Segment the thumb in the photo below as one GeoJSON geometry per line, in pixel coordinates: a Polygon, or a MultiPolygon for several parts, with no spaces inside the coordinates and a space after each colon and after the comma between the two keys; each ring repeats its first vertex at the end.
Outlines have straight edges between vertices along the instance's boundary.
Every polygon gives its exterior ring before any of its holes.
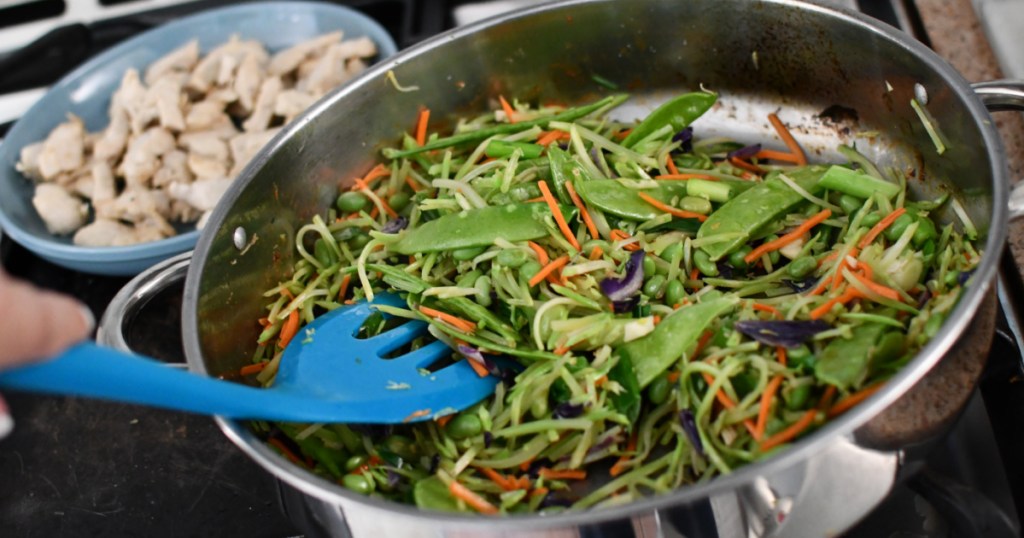
{"type": "Polygon", "coordinates": [[[0,342],[0,368],[32,360],[52,357],[72,344],[88,337],[94,327],[94,319],[85,305],[68,296],[54,292],[40,289],[30,284],[13,278],[0,271],[0,342]]]}

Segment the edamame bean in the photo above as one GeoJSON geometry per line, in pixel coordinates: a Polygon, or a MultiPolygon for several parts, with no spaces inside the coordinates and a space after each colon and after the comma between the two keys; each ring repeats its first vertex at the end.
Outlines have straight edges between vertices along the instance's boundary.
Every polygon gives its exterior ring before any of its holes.
{"type": "Polygon", "coordinates": [[[468,261],[483,253],[487,249],[484,247],[468,247],[456,249],[451,251],[452,258],[458,261],[468,261]]]}
{"type": "Polygon", "coordinates": [[[518,248],[516,249],[502,249],[495,258],[498,264],[512,268],[517,268],[521,266],[531,258],[528,253],[518,248]]]}
{"type": "Polygon", "coordinates": [[[336,260],[333,252],[322,237],[315,242],[314,249],[314,254],[316,258],[323,266],[328,267],[334,264],[336,260]]]}
{"type": "Polygon", "coordinates": [[[944,282],[947,287],[951,288],[957,286],[960,273],[959,271],[950,271],[945,274],[944,282]]]}
{"type": "Polygon", "coordinates": [[[409,459],[415,456],[417,451],[413,440],[403,435],[393,434],[386,438],[383,443],[384,448],[393,453],[405,459],[409,459]]]}
{"type": "Polygon", "coordinates": [[[531,259],[525,263],[520,266],[519,274],[522,279],[528,280],[532,278],[540,271],[541,265],[536,261],[531,259]]]}
{"type": "Polygon", "coordinates": [[[656,274],[656,265],[653,259],[649,256],[645,256],[643,259],[643,272],[645,277],[650,277],[656,274]]]}
{"type": "Polygon", "coordinates": [[[787,274],[793,278],[802,278],[807,276],[817,269],[817,260],[811,256],[802,256],[790,262],[787,266],[787,274]]]}
{"type": "Polygon", "coordinates": [[[811,385],[801,385],[783,393],[784,400],[787,408],[792,411],[796,411],[802,409],[806,404],[811,392],[811,385]]]}
{"type": "Polygon", "coordinates": [[[787,350],[787,362],[791,367],[800,369],[809,370],[813,369],[814,365],[814,357],[810,349],[805,345],[801,345],[787,350]]]}
{"type": "Polygon", "coordinates": [[[915,221],[915,218],[909,214],[905,213],[899,217],[884,231],[885,238],[891,241],[895,241],[906,231],[907,227],[915,221]]]}
{"type": "Polygon", "coordinates": [[[693,262],[695,266],[702,275],[714,277],[718,276],[719,272],[716,264],[711,261],[709,254],[699,249],[693,253],[693,262]]]}
{"type": "Polygon", "coordinates": [[[336,201],[336,205],[340,211],[347,213],[353,213],[361,211],[368,205],[369,201],[362,193],[350,191],[341,194],[336,201]]]}
{"type": "Polygon", "coordinates": [[[491,280],[489,276],[483,275],[476,280],[473,286],[478,290],[475,298],[480,305],[484,307],[489,307],[491,303],[491,280]]]}
{"type": "Polygon", "coordinates": [[[400,213],[407,207],[411,199],[410,195],[407,193],[399,191],[388,198],[388,204],[393,210],[400,213]]]}
{"type": "Polygon", "coordinates": [[[350,472],[355,470],[367,462],[367,458],[365,455],[353,455],[346,460],[345,465],[345,469],[350,472]]]}
{"type": "Polygon", "coordinates": [[[876,212],[873,212],[868,214],[862,219],[861,224],[869,228],[872,227],[879,222],[883,217],[876,212]]]}
{"type": "Polygon", "coordinates": [[[461,287],[474,287],[477,279],[484,274],[479,270],[473,270],[458,278],[456,282],[456,286],[461,287]]]}
{"type": "Polygon", "coordinates": [[[674,242],[661,251],[660,257],[664,260],[671,263],[675,259],[682,259],[683,247],[682,242],[674,242]]]}
{"type": "Polygon", "coordinates": [[[927,241],[937,239],[938,235],[935,224],[930,218],[924,217],[917,218],[918,226],[912,238],[912,241],[915,247],[921,248],[927,241]]]}
{"type": "Polygon", "coordinates": [[[481,420],[476,414],[468,413],[463,413],[458,415],[448,422],[445,428],[446,433],[451,437],[458,440],[464,439],[478,435],[482,432],[483,428],[481,420]]]}
{"type": "Polygon", "coordinates": [[[659,405],[667,399],[672,384],[668,381],[667,373],[662,373],[653,380],[646,390],[648,399],[653,405],[659,405]]]}
{"type": "Polygon", "coordinates": [[[753,250],[749,246],[745,245],[744,246],[733,252],[728,256],[728,263],[738,270],[744,270],[748,268],[748,264],[744,258],[753,250]]]}
{"type": "Polygon", "coordinates": [[[682,302],[686,297],[685,287],[684,287],[683,283],[676,279],[675,279],[668,282],[665,291],[665,300],[668,305],[673,306],[682,302]]]}
{"type": "Polygon", "coordinates": [[[366,495],[373,491],[373,486],[369,480],[364,476],[360,474],[346,474],[342,480],[344,486],[352,491],[366,495]]]}
{"type": "Polygon", "coordinates": [[[646,280],[643,286],[643,293],[651,297],[656,296],[660,290],[666,279],[663,275],[657,274],[646,280]]]}
{"type": "Polygon", "coordinates": [[[838,203],[841,209],[848,215],[852,215],[863,206],[863,200],[848,194],[844,194],[839,197],[838,203]]]}
{"type": "Polygon", "coordinates": [[[355,250],[360,250],[372,239],[368,234],[361,230],[356,233],[350,241],[350,243],[355,250]]]}

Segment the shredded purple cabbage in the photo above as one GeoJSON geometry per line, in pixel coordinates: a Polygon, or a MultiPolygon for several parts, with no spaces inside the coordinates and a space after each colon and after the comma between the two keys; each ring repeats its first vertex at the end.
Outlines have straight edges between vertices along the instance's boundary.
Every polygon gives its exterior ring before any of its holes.
{"type": "Polygon", "coordinates": [[[387,469],[386,483],[389,488],[392,489],[396,488],[401,482],[401,475],[400,475],[391,469],[387,469]]]}
{"type": "Polygon", "coordinates": [[[768,345],[792,348],[800,346],[819,332],[831,329],[831,325],[822,320],[744,320],[735,322],[734,328],[743,334],[757,341],[768,345]]]}
{"type": "Polygon", "coordinates": [[[752,157],[761,150],[761,144],[753,144],[728,152],[726,157],[730,158],[734,157],[744,159],[752,157]]]}
{"type": "Polygon", "coordinates": [[[603,293],[614,303],[619,303],[632,299],[637,295],[641,288],[643,283],[643,261],[645,254],[643,250],[636,250],[630,257],[625,266],[625,275],[620,279],[608,277],[600,282],[600,287],[603,293]]]}
{"type": "Polygon", "coordinates": [[[704,452],[703,446],[697,427],[694,415],[689,409],[684,409],[679,412],[679,417],[682,427],[690,442],[697,452],[699,454],[703,457],[705,453],[704,452]]]}
{"type": "Polygon", "coordinates": [[[493,434],[489,431],[485,431],[483,434],[484,444],[485,448],[490,448],[494,438],[493,434]]]}
{"type": "Polygon", "coordinates": [[[692,127],[685,127],[674,135],[672,138],[672,142],[680,142],[681,144],[679,151],[685,153],[692,151],[692,147],[693,131],[692,127]]]}
{"type": "Polygon", "coordinates": [[[976,269],[970,269],[972,270],[964,271],[960,272],[957,277],[957,282],[962,286],[966,284],[966,283],[974,273],[976,269]]]}
{"type": "Polygon", "coordinates": [[[782,282],[789,287],[795,291],[793,292],[800,293],[812,289],[818,284],[818,280],[812,277],[797,281],[788,279],[783,279],[782,282]]]}
{"type": "Polygon", "coordinates": [[[555,496],[553,493],[549,492],[545,496],[538,507],[542,508],[563,507],[567,508],[573,505],[573,501],[555,496]]]}
{"type": "Polygon", "coordinates": [[[552,416],[557,419],[566,418],[574,418],[582,415],[584,408],[584,404],[574,404],[570,402],[564,402],[555,407],[552,413],[552,416]]]}
{"type": "Polygon", "coordinates": [[[409,224],[409,220],[402,216],[400,216],[385,223],[381,229],[382,233],[392,234],[396,233],[406,228],[409,224]]]}
{"type": "Polygon", "coordinates": [[[491,375],[500,376],[503,374],[495,363],[487,358],[477,349],[467,345],[459,344],[457,347],[457,351],[468,360],[472,360],[484,366],[484,367],[491,375]]]}

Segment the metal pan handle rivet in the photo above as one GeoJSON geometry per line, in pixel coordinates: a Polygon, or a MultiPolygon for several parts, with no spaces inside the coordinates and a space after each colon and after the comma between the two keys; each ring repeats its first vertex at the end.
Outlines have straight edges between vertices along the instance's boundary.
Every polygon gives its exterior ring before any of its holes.
{"type": "Polygon", "coordinates": [[[247,233],[245,229],[240,226],[235,229],[233,233],[233,243],[236,249],[240,251],[245,249],[248,243],[247,233]]]}

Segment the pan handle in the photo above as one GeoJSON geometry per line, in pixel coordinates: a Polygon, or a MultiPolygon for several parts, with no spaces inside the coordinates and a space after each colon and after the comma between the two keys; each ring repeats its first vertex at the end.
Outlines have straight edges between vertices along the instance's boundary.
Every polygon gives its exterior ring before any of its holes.
{"type": "MultiPolygon", "coordinates": [[[[971,84],[975,93],[990,112],[1005,111],[1024,111],[1024,81],[1006,80],[997,80],[971,84]]],[[[1008,202],[1010,219],[1017,219],[1024,216],[1024,182],[1021,182],[1012,187],[1008,202]]]]}
{"type": "MultiPolygon", "coordinates": [[[[126,340],[124,332],[126,321],[131,319],[151,300],[163,290],[185,279],[192,256],[191,251],[168,259],[155,265],[138,275],[126,284],[114,297],[104,313],[98,327],[96,339],[99,344],[123,351],[131,351],[126,340]]],[[[185,363],[168,363],[169,366],[186,368],[185,363]]]]}

